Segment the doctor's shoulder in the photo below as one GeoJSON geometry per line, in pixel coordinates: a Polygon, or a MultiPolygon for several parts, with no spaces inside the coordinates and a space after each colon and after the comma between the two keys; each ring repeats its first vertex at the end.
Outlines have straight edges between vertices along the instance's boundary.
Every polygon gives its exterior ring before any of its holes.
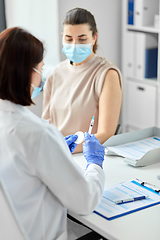
{"type": "MultiPolygon", "coordinates": [[[[27,130],[25,130],[25,131],[31,134],[33,138],[37,139],[38,142],[41,139],[39,138],[43,138],[43,135],[48,135],[49,137],[50,138],[54,140],[52,141],[56,141],[59,139],[63,139],[63,137],[62,135],[59,131],[55,125],[49,123],[47,120],[43,119],[40,118],[31,112],[27,115],[25,115],[21,121],[22,128],[27,130]]],[[[29,111],[28,108],[27,110],[29,111]]]]}

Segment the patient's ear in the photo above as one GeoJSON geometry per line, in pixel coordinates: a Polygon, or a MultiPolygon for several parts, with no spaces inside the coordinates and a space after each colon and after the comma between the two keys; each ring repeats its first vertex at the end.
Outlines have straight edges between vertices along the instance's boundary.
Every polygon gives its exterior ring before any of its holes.
{"type": "Polygon", "coordinates": [[[95,33],[94,38],[93,36],[93,41],[92,45],[95,45],[98,35],[98,33],[95,33]]]}

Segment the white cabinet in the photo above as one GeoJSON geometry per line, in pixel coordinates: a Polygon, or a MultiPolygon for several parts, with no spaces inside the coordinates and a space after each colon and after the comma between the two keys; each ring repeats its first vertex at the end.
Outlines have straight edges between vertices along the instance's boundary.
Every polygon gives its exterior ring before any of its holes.
{"type": "Polygon", "coordinates": [[[123,132],[136,130],[153,126],[160,127],[160,23],[158,29],[154,24],[154,18],[160,11],[160,0],[122,0],[122,72],[124,84],[123,99],[121,118],[122,128],[123,132]],[[129,4],[133,4],[132,15],[130,14],[129,4]],[[130,15],[134,18],[129,19],[130,15]],[[136,9],[139,8],[139,11],[136,9]],[[147,15],[147,19],[145,19],[147,15]]]}
{"type": "Polygon", "coordinates": [[[133,81],[128,81],[127,84],[127,98],[128,100],[126,105],[127,107],[127,113],[128,117],[127,122],[128,126],[135,126],[140,129],[141,128],[145,128],[155,126],[156,122],[155,123],[156,117],[155,119],[156,113],[156,87],[154,86],[150,86],[140,83],[136,83],[133,81]]]}

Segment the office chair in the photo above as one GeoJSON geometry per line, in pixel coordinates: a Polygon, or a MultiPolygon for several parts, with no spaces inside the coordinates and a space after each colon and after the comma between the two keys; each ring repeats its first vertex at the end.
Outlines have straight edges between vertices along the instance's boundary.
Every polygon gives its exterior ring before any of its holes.
{"type": "Polygon", "coordinates": [[[73,217],[71,215],[67,214],[67,217],[72,221],[87,228],[91,230],[92,231],[86,234],[81,237],[74,239],[77,240],[108,240],[97,233],[93,231],[93,230],[86,226],[82,223],[73,217]]]}
{"type": "Polygon", "coordinates": [[[121,132],[121,126],[122,125],[118,124],[114,135],[120,134],[121,132]]]}
{"type": "Polygon", "coordinates": [[[95,232],[91,232],[81,237],[76,239],[77,240],[108,240],[104,238],[97,233],[95,232]]]}
{"type": "Polygon", "coordinates": [[[28,235],[27,237],[25,233],[23,230],[18,222],[18,221],[14,213],[14,211],[9,201],[2,184],[1,179],[0,182],[0,239],[7,240],[29,240],[28,235]]]}

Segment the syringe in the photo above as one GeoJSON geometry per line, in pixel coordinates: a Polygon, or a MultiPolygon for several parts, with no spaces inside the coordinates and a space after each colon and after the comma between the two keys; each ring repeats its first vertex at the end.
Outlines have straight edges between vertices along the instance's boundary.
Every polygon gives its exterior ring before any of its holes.
{"type": "Polygon", "coordinates": [[[88,132],[90,134],[91,134],[94,123],[94,115],[91,120],[90,126],[88,132]]]}

